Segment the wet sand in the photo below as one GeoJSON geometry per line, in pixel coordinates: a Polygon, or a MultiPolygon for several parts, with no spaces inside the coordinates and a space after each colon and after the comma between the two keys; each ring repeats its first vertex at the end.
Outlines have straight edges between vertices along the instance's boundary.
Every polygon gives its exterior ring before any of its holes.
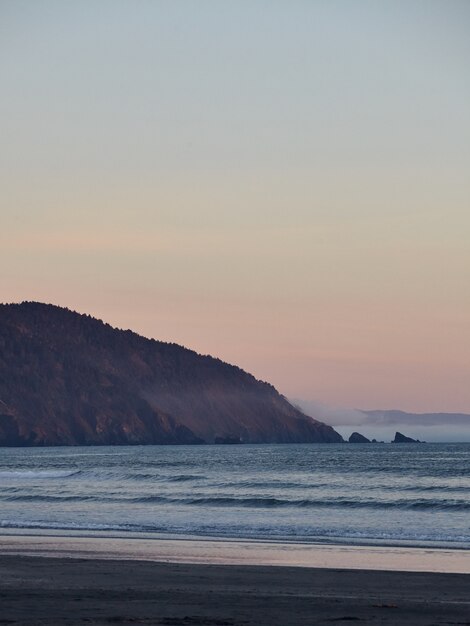
{"type": "Polygon", "coordinates": [[[361,546],[291,542],[232,540],[213,538],[170,538],[160,536],[128,533],[124,536],[114,536],[107,533],[96,533],[76,532],[72,535],[67,531],[43,531],[39,534],[26,531],[13,533],[6,530],[0,537],[0,554],[15,554],[27,556],[70,557],[100,559],[142,560],[190,564],[251,565],[262,565],[296,567],[402,571],[454,573],[470,574],[470,550],[464,550],[405,547],[361,546]]]}
{"type": "Polygon", "coordinates": [[[18,626],[51,625],[134,625],[138,624],[174,626],[276,626],[328,624],[342,623],[431,625],[470,624],[470,576],[463,574],[379,571],[266,566],[190,564],[91,558],[51,558],[2,554],[0,558],[0,623],[18,626]]]}

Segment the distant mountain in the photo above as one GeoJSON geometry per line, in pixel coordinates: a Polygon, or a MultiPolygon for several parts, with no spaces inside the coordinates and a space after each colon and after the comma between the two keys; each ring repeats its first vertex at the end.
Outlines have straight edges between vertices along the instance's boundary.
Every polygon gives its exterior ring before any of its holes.
{"type": "Polygon", "coordinates": [[[118,330],[94,318],[55,306],[32,302],[0,305],[0,445],[192,444],[220,442],[264,443],[339,442],[343,439],[333,428],[306,416],[294,407],[269,384],[258,380],[241,369],[209,356],[203,356],[178,345],[147,339],[128,330],[118,330]]]}
{"type": "Polygon", "coordinates": [[[329,406],[316,401],[300,399],[292,399],[292,402],[308,415],[312,415],[328,424],[335,426],[362,426],[366,427],[375,426],[384,426],[405,425],[414,427],[419,426],[455,426],[470,427],[470,413],[452,413],[448,412],[430,413],[413,413],[400,410],[364,410],[329,406]]]}
{"type": "Polygon", "coordinates": [[[470,424],[470,414],[464,413],[411,413],[398,410],[364,410],[362,411],[368,419],[366,423],[373,424],[408,424],[429,426],[434,425],[438,426],[444,424],[461,425],[466,426],[470,424]]]}

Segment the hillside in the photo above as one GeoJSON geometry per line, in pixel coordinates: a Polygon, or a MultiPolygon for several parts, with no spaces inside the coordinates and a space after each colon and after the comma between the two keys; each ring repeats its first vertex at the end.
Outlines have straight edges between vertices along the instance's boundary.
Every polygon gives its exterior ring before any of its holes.
{"type": "Polygon", "coordinates": [[[128,330],[118,330],[94,318],[55,306],[32,302],[0,305],[0,445],[188,444],[239,441],[249,443],[338,442],[342,438],[331,427],[307,417],[294,407],[269,384],[257,380],[245,371],[209,356],[202,356],[181,346],[144,338],[128,330]]]}

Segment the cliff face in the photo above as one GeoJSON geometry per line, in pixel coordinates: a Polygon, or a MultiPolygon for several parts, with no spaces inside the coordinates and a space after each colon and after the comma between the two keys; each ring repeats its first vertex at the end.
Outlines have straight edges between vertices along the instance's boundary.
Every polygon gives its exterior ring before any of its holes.
{"type": "Polygon", "coordinates": [[[295,408],[268,383],[262,382],[240,369],[208,356],[203,356],[177,345],[146,339],[130,331],[118,330],[94,318],[51,305],[27,302],[22,304],[0,305],[0,445],[52,445],[210,443],[221,439],[255,443],[338,442],[343,439],[331,427],[307,417],[295,408]]]}

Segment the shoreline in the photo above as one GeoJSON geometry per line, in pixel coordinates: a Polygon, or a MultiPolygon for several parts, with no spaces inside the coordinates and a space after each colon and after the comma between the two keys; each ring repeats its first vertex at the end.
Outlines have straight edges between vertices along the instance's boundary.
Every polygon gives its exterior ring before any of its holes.
{"type": "Polygon", "coordinates": [[[298,568],[361,570],[455,574],[470,574],[470,551],[461,549],[388,546],[376,546],[269,541],[218,538],[142,536],[131,535],[121,536],[95,533],[89,534],[52,531],[39,533],[28,530],[9,532],[5,529],[0,529],[0,556],[11,555],[25,557],[44,557],[58,559],[72,559],[146,561],[161,563],[262,567],[267,566],[298,568]]]}

